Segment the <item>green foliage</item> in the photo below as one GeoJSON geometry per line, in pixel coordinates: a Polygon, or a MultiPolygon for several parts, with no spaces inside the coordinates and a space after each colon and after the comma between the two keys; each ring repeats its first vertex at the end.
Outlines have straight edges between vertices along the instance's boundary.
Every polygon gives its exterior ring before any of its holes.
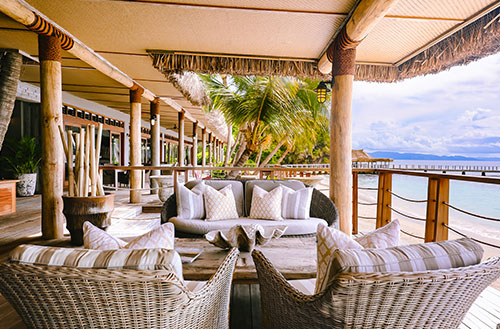
{"type": "Polygon", "coordinates": [[[41,151],[39,146],[35,137],[24,136],[21,140],[8,139],[4,141],[4,146],[6,149],[6,155],[2,156],[2,163],[6,163],[8,165],[15,176],[31,173],[36,173],[41,159],[41,151]]]}
{"type": "MultiPolygon", "coordinates": [[[[286,147],[292,149],[298,146],[311,149],[314,147],[317,133],[328,131],[327,103],[321,104],[317,102],[315,90],[319,82],[306,79],[302,80],[284,77],[235,76],[224,79],[217,75],[200,75],[213,104],[206,110],[220,110],[224,115],[227,122],[233,124],[233,134],[242,131],[246,144],[247,156],[244,161],[249,160],[255,162],[256,158],[255,154],[261,146],[265,146],[262,158],[265,159],[266,149],[276,147],[281,140],[286,140],[286,147]]],[[[274,162],[278,159],[280,152],[273,157],[274,162]]]]}

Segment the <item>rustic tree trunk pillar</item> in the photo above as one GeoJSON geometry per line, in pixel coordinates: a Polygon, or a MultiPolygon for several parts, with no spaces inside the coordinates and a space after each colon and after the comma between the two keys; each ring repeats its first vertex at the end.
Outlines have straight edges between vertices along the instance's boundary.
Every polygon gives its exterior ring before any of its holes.
{"type": "Polygon", "coordinates": [[[184,139],[184,134],[185,128],[184,126],[185,116],[184,112],[179,112],[178,115],[178,127],[179,125],[178,132],[178,142],[179,140],[178,149],[178,166],[184,166],[185,162],[185,158],[184,139]]]}
{"type": "Polygon", "coordinates": [[[193,122],[193,133],[192,137],[193,141],[192,154],[192,164],[193,166],[197,166],[198,162],[197,155],[198,157],[198,136],[197,132],[198,128],[198,124],[197,122],[193,122]]]}
{"type": "Polygon", "coordinates": [[[392,188],[392,173],[380,173],[379,176],[378,188],[377,203],[376,229],[388,224],[391,220],[392,211],[390,207],[392,206],[392,196],[391,192],[392,188]]]}
{"type": "MultiPolygon", "coordinates": [[[[130,106],[131,110],[130,119],[130,166],[141,166],[141,100],[143,89],[136,85],[134,85],[130,91],[130,106]]],[[[130,170],[130,203],[141,203],[141,170],[130,170]]]]}
{"type": "Polygon", "coordinates": [[[337,207],[339,212],[339,229],[350,236],[352,232],[352,117],[352,90],[355,68],[356,48],[346,48],[344,43],[346,38],[345,29],[343,29],[328,52],[329,56],[332,60],[333,64],[332,71],[333,80],[332,97],[332,103],[330,121],[330,166],[331,170],[330,177],[330,197],[337,207]]]}
{"type": "MultiPolygon", "coordinates": [[[[160,107],[159,100],[155,99],[154,101],[150,102],[150,109],[151,131],[151,150],[152,166],[160,166],[161,145],[160,144],[161,141],[160,136],[160,107]]],[[[151,179],[150,182],[152,189],[150,194],[156,194],[157,192],[158,182],[157,184],[156,180],[151,179]]],[[[151,176],[161,174],[161,170],[151,170],[151,176]]]]}
{"type": "Polygon", "coordinates": [[[201,153],[202,161],[202,166],[206,166],[206,157],[207,139],[206,128],[203,128],[202,131],[202,155],[201,153]]]}
{"type": "Polygon", "coordinates": [[[39,43],[40,73],[41,99],[41,117],[42,123],[41,127],[42,143],[42,236],[47,239],[54,239],[63,237],[64,216],[62,212],[63,208],[62,193],[63,195],[64,167],[63,145],[60,138],[59,127],[63,124],[62,113],[62,87],[61,64],[61,44],[59,39],[54,36],[47,36],[39,35],[38,39],[39,43]]]}
{"type": "Polygon", "coordinates": [[[20,77],[22,61],[22,56],[18,51],[10,50],[5,50],[3,56],[0,54],[0,134],[0,150],[2,147],[5,135],[8,129],[15,103],[18,83],[20,77]]]}

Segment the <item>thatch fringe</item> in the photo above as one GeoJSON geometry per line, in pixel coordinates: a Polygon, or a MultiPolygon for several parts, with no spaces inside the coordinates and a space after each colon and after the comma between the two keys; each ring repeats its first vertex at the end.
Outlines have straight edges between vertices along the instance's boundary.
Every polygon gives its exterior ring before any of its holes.
{"type": "MultiPolygon", "coordinates": [[[[500,22],[498,16],[500,12],[500,8],[498,8],[429,48],[398,66],[366,65],[356,65],[355,79],[364,81],[385,82],[394,82],[418,76],[437,73],[457,65],[464,65],[500,51],[500,22]]],[[[312,62],[287,60],[207,56],[203,55],[195,55],[175,54],[162,51],[149,51],[154,67],[167,74],[189,71],[209,74],[218,73],[236,75],[276,75],[329,80],[332,76],[321,74],[317,68],[317,63],[312,62]]]]}
{"type": "Polygon", "coordinates": [[[499,8],[482,17],[464,28],[458,31],[412,58],[398,66],[388,66],[358,65],[356,72],[356,80],[384,82],[393,82],[415,77],[421,75],[434,74],[449,69],[454,66],[461,65],[465,65],[471,62],[499,52],[500,50],[500,22],[498,16],[500,12],[499,8]]]}
{"type": "Polygon", "coordinates": [[[186,71],[180,74],[176,73],[164,73],[167,80],[172,83],[174,87],[180,91],[186,99],[196,106],[208,106],[211,102],[199,77],[196,73],[186,71]]]}
{"type": "Polygon", "coordinates": [[[153,60],[153,66],[165,74],[179,73],[184,71],[188,71],[209,74],[252,75],[266,76],[270,75],[293,76],[295,77],[329,79],[329,76],[322,75],[317,68],[317,64],[313,62],[272,59],[242,58],[236,57],[226,57],[199,55],[179,54],[151,50],[149,53],[153,60]]]}

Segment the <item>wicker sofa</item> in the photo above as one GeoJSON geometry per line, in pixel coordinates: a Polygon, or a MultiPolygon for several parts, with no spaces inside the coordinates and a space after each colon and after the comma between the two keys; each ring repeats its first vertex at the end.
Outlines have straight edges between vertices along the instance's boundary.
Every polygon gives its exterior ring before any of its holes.
{"type": "MultiPolygon", "coordinates": [[[[171,222],[175,225],[175,233],[177,237],[198,237],[202,236],[210,231],[228,229],[233,226],[239,224],[252,224],[256,223],[264,226],[283,225],[289,226],[284,236],[295,236],[316,234],[317,225],[324,224],[329,226],[338,227],[338,212],[333,202],[326,196],[316,189],[313,189],[310,211],[310,218],[304,219],[285,219],[278,222],[273,220],[253,219],[246,218],[250,212],[251,198],[253,186],[259,186],[265,190],[269,191],[280,185],[296,190],[306,187],[302,182],[294,180],[235,180],[214,179],[210,180],[204,180],[205,184],[213,187],[219,189],[228,184],[232,184],[238,211],[239,218],[209,222],[201,219],[183,219],[177,217],[177,202],[175,193],[169,197],[162,207],[161,218],[162,223],[171,222]]],[[[200,180],[187,182],[185,186],[190,189],[200,182],[200,180]]]]}
{"type": "Polygon", "coordinates": [[[164,328],[193,329],[202,328],[225,329],[229,328],[229,306],[232,277],[239,253],[237,249],[231,249],[212,278],[196,291],[191,291],[169,271],[161,270],[107,269],[93,269],[62,266],[49,266],[8,263],[0,264],[0,292],[15,308],[28,328],[164,328]]]}
{"type": "Polygon", "coordinates": [[[367,273],[341,273],[323,292],[312,295],[306,295],[294,288],[259,250],[254,250],[252,254],[258,275],[260,290],[263,328],[288,328],[292,329],[321,328],[396,328],[441,328],[458,328],[465,315],[481,292],[500,277],[500,258],[497,257],[476,265],[448,269],[409,273],[405,272],[393,273],[389,272],[367,273]]]}

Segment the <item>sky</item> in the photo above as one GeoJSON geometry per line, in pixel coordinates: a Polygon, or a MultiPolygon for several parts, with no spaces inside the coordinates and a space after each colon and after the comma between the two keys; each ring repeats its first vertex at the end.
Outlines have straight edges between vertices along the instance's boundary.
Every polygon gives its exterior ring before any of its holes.
{"type": "Polygon", "coordinates": [[[353,90],[353,149],[362,149],[369,152],[378,151],[389,151],[432,154],[439,155],[459,155],[471,157],[500,157],[500,53],[471,63],[466,66],[458,66],[437,74],[418,77],[396,83],[379,83],[355,82],[353,90]]]}

